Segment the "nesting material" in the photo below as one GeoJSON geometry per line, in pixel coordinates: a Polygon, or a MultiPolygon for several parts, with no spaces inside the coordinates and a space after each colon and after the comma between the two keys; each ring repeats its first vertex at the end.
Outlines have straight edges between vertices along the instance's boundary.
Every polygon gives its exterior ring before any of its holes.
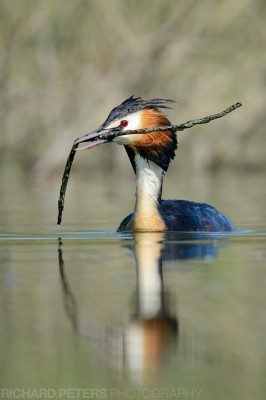
{"type": "MultiPolygon", "coordinates": [[[[97,140],[104,139],[112,139],[118,136],[133,134],[147,134],[152,132],[171,131],[182,131],[184,130],[200,124],[205,124],[225,116],[236,109],[243,105],[239,102],[225,109],[224,111],[201,118],[188,121],[182,124],[177,125],[159,126],[144,129],[132,130],[124,130],[112,132],[107,133],[97,137],[97,140]]],[[[62,179],[59,198],[58,203],[58,214],[57,225],[60,226],[62,221],[62,214],[64,209],[64,205],[66,190],[72,166],[78,145],[75,141],[72,147],[69,155],[67,160],[62,179]]]]}
{"type": "Polygon", "coordinates": [[[63,209],[64,209],[64,203],[66,191],[67,186],[73,161],[75,156],[78,145],[74,142],[67,160],[66,164],[62,178],[62,180],[59,197],[58,204],[58,212],[57,225],[59,226],[61,225],[63,209]]]}

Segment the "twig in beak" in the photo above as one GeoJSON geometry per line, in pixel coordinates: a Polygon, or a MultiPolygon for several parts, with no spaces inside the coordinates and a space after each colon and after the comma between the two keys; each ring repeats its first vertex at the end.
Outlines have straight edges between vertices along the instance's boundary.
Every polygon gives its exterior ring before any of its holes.
{"type": "Polygon", "coordinates": [[[110,139],[114,138],[118,136],[122,136],[132,134],[147,134],[152,132],[173,131],[182,131],[186,129],[191,128],[196,125],[209,123],[214,120],[225,116],[233,111],[238,108],[242,106],[241,101],[230,106],[221,112],[204,117],[197,119],[189,120],[182,124],[178,125],[156,126],[148,128],[133,130],[123,130],[104,134],[98,137],[98,139],[105,139],[110,138],[110,139]]]}
{"type": "Polygon", "coordinates": [[[60,193],[58,203],[58,211],[57,226],[61,225],[63,209],[64,209],[64,203],[66,190],[69,178],[72,165],[76,152],[77,146],[79,145],[74,142],[67,160],[66,164],[62,178],[62,181],[60,189],[60,193]]]}

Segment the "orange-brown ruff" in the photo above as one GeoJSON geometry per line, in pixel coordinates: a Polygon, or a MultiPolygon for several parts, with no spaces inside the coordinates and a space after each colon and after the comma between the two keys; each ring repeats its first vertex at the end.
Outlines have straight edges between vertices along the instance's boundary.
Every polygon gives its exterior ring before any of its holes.
{"type": "Polygon", "coordinates": [[[117,132],[160,126],[172,125],[161,110],[168,108],[172,100],[158,99],[145,100],[140,97],[136,98],[132,96],[111,111],[106,120],[98,129],[80,139],[75,143],[90,142],[83,149],[91,148],[112,141],[120,145],[124,145],[134,170],[136,178],[136,199],[134,212],[126,217],[119,226],[118,231],[163,231],[167,230],[176,231],[232,231],[236,229],[230,219],[225,216],[213,207],[207,204],[181,200],[161,200],[163,178],[170,163],[174,159],[177,146],[177,140],[175,131],[154,132],[146,134],[128,134],[121,136],[117,132]],[[104,139],[103,134],[111,132],[111,138],[104,139]]]}
{"type": "MultiPolygon", "coordinates": [[[[161,133],[154,132],[147,134],[138,134],[133,144],[125,147],[131,147],[137,152],[141,154],[145,152],[146,156],[149,154],[150,159],[159,157],[163,149],[167,149],[168,145],[172,146],[173,137],[173,133],[169,131],[162,131],[161,133]]],[[[148,109],[141,112],[141,121],[140,128],[149,128],[155,126],[166,126],[171,124],[170,122],[163,113],[157,110],[153,109],[148,109]]]]}

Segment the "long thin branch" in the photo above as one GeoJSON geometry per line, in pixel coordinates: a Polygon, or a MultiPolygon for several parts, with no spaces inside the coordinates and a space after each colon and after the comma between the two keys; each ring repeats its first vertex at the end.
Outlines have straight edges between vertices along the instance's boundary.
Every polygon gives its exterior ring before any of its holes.
{"type": "Polygon", "coordinates": [[[182,124],[178,125],[156,126],[148,128],[133,130],[124,130],[113,132],[107,133],[97,137],[97,140],[104,138],[104,139],[127,135],[132,134],[145,134],[153,132],[170,131],[168,130],[175,131],[182,131],[184,130],[200,124],[205,124],[225,116],[233,111],[238,108],[242,106],[242,102],[238,102],[225,109],[224,111],[197,119],[190,120],[182,124]]]}

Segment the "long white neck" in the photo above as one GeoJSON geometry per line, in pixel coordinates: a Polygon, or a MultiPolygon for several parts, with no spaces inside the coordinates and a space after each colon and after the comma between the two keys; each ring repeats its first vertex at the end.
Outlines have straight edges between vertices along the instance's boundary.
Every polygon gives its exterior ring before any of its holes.
{"type": "Polygon", "coordinates": [[[134,230],[153,230],[158,231],[166,229],[164,223],[159,211],[158,206],[161,196],[164,171],[157,165],[151,161],[143,159],[140,155],[136,154],[135,156],[136,178],[136,199],[134,217],[134,230]]]}

